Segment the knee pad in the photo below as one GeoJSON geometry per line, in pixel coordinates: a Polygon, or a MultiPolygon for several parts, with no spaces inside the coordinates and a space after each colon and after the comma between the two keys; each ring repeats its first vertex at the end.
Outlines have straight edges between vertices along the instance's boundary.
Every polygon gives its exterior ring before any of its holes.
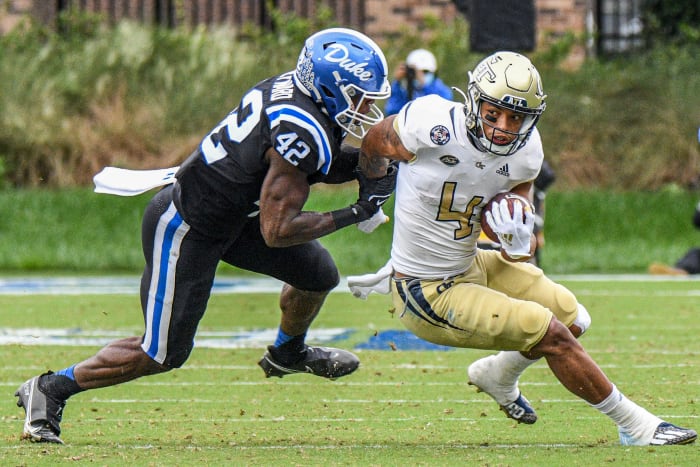
{"type": "Polygon", "coordinates": [[[583,305],[579,304],[578,305],[577,315],[572,324],[575,325],[581,329],[581,334],[585,333],[585,331],[591,326],[592,319],[586,308],[583,305]]]}

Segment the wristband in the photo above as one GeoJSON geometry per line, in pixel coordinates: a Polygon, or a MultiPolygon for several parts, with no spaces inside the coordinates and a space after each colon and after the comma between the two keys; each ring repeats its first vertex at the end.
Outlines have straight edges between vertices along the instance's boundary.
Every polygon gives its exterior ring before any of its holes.
{"type": "Polygon", "coordinates": [[[336,210],[331,212],[331,215],[335,224],[337,230],[356,223],[360,221],[359,214],[355,205],[350,206],[342,209],[336,210]]]}

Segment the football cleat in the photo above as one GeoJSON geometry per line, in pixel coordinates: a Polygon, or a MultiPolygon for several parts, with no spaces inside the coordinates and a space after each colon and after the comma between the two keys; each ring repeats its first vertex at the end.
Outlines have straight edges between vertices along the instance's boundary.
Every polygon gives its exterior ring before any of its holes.
{"type": "Polygon", "coordinates": [[[22,384],[15,393],[18,398],[17,407],[23,407],[25,411],[25,420],[22,439],[28,439],[33,442],[41,442],[63,444],[63,442],[60,438],[60,424],[66,401],[58,401],[42,392],[38,384],[40,376],[36,376],[22,384]]]}
{"type": "Polygon", "coordinates": [[[276,361],[271,352],[273,346],[269,346],[267,351],[258,363],[265,373],[268,378],[273,376],[282,377],[289,374],[302,373],[307,373],[326,378],[333,379],[347,375],[355,371],[359,365],[359,359],[352,353],[344,350],[332,348],[307,346],[303,352],[304,357],[297,362],[289,365],[284,365],[276,361]]]}
{"type": "Polygon", "coordinates": [[[501,410],[510,418],[520,423],[529,424],[534,424],[537,420],[537,415],[530,403],[519,391],[517,385],[517,380],[513,382],[501,382],[492,377],[498,371],[493,368],[493,361],[496,355],[492,355],[473,362],[468,368],[467,372],[469,377],[468,384],[476,387],[478,392],[484,392],[493,398],[499,405],[501,410]],[[514,394],[517,394],[514,399],[514,394]]]}
{"type": "Polygon", "coordinates": [[[652,446],[663,445],[682,445],[694,443],[697,438],[697,432],[691,429],[682,428],[667,422],[661,422],[657,427],[650,441],[647,443],[633,437],[628,433],[621,429],[619,430],[620,444],[627,446],[644,446],[648,445],[652,446]]]}
{"type": "Polygon", "coordinates": [[[533,424],[537,421],[537,415],[527,399],[521,394],[519,394],[518,398],[514,401],[508,404],[500,406],[500,410],[504,412],[506,416],[517,421],[518,423],[533,424]]]}

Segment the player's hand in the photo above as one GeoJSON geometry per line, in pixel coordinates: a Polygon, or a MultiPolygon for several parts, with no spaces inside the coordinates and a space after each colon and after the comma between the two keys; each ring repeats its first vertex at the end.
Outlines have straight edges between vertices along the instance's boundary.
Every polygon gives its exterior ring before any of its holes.
{"type": "Polygon", "coordinates": [[[518,260],[531,256],[531,239],[535,222],[534,215],[530,209],[524,210],[519,200],[514,201],[514,214],[511,216],[507,200],[502,200],[500,203],[492,205],[492,209],[485,214],[486,220],[490,227],[498,237],[502,249],[513,259],[518,260]]]}
{"type": "Polygon", "coordinates": [[[356,175],[359,185],[359,197],[357,203],[361,208],[367,210],[369,214],[364,220],[374,215],[387,200],[395,190],[396,182],[396,178],[398,171],[398,162],[392,161],[388,166],[386,176],[375,179],[368,179],[360,170],[356,170],[356,175]]]}
{"type": "Polygon", "coordinates": [[[385,215],[381,206],[379,209],[372,217],[357,224],[358,229],[363,232],[368,234],[374,231],[378,227],[383,224],[389,222],[389,217],[385,215]]]}

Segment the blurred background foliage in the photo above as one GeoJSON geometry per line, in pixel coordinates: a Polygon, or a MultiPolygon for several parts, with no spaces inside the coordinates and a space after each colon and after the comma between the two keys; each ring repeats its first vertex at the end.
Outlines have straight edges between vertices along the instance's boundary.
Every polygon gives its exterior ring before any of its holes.
{"type": "MultiPolygon", "coordinates": [[[[62,16],[56,30],[29,23],[0,38],[0,188],[90,186],[92,175],[108,164],[132,168],[153,168],[179,164],[196,146],[202,136],[236,105],[243,92],[260,79],[293,68],[304,39],[315,30],[334,25],[329,11],[312,20],[278,14],[275,33],[252,29],[240,31],[224,28],[164,29],[123,21],[111,29],[98,17],[76,12],[62,16]]],[[[667,19],[679,14],[666,3],[648,10],[652,47],[642,52],[609,59],[589,59],[575,69],[562,65],[572,48],[586,39],[570,35],[553,41],[530,56],[542,75],[549,105],[539,125],[547,156],[557,173],[556,190],[599,188],[609,190],[653,190],[669,186],[685,189],[697,188],[700,169],[700,147],[696,138],[700,119],[700,87],[697,10],[687,10],[676,28],[667,28],[667,19]]],[[[392,72],[412,48],[424,47],[434,51],[440,66],[439,74],[447,84],[465,89],[467,73],[483,56],[468,50],[468,24],[459,16],[450,24],[426,18],[426,29],[420,37],[410,30],[382,42],[392,72]]]]}

